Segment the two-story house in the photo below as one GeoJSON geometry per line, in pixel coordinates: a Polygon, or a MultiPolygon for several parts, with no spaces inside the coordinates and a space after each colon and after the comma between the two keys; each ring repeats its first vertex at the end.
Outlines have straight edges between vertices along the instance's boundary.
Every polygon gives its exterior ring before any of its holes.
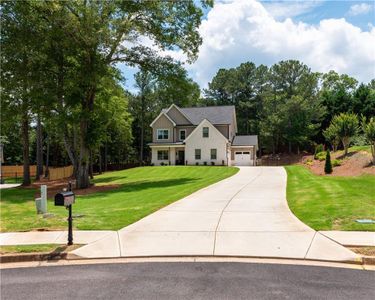
{"type": "Polygon", "coordinates": [[[236,135],[237,131],[236,113],[234,106],[222,106],[202,107],[180,108],[173,104],[167,109],[163,109],[151,124],[153,135],[153,141],[149,145],[152,151],[152,164],[157,165],[240,165],[248,166],[256,164],[256,153],[258,149],[258,139],[256,135],[250,135],[242,136],[236,135]]]}

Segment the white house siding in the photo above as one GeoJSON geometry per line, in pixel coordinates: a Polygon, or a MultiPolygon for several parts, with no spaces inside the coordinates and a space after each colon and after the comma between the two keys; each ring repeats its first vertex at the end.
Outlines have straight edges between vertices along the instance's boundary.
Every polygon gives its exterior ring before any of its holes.
{"type": "Polygon", "coordinates": [[[174,147],[161,147],[157,146],[159,147],[151,147],[151,155],[152,153],[151,163],[156,166],[160,166],[162,162],[165,165],[175,165],[176,157],[176,152],[174,147]],[[165,150],[169,151],[169,160],[158,160],[157,152],[160,150],[165,150]]]}
{"type": "Polygon", "coordinates": [[[201,166],[205,161],[209,165],[211,165],[211,162],[215,162],[215,165],[222,165],[223,161],[226,166],[229,158],[227,148],[228,140],[208,121],[204,119],[198,126],[189,136],[185,143],[185,159],[189,165],[195,165],[197,161],[201,166]],[[202,127],[209,127],[209,138],[203,138],[202,133],[202,127]],[[217,149],[217,160],[211,160],[211,149],[217,149]],[[195,149],[201,149],[201,159],[196,161],[195,157],[195,149]]]}

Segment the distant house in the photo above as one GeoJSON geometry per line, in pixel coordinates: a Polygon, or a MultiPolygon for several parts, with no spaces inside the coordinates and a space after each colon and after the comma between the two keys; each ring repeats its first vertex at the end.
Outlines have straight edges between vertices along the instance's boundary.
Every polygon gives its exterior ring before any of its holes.
{"type": "Polygon", "coordinates": [[[224,165],[253,166],[256,162],[256,152],[258,149],[258,139],[256,135],[236,135],[237,131],[236,113],[234,106],[223,106],[180,108],[173,104],[167,109],[163,109],[150,125],[153,130],[153,140],[149,145],[152,151],[152,163],[155,165],[162,165],[166,164],[173,165],[224,165]]]}

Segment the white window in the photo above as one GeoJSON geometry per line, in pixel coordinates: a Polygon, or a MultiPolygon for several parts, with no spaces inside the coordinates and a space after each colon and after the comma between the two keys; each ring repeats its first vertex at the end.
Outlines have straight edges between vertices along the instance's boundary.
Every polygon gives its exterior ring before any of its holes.
{"type": "Polygon", "coordinates": [[[211,160],[216,160],[217,158],[217,149],[211,149],[211,160]]]}
{"type": "Polygon", "coordinates": [[[158,160],[167,160],[169,159],[168,150],[158,150],[157,153],[158,160]]]}
{"type": "Polygon", "coordinates": [[[179,133],[179,138],[181,141],[185,140],[186,136],[186,130],[184,129],[182,130],[180,130],[179,133]]]}
{"type": "Polygon", "coordinates": [[[209,136],[209,127],[203,127],[202,130],[202,134],[203,138],[208,138],[209,136]]]}
{"type": "Polygon", "coordinates": [[[169,130],[167,129],[157,129],[157,140],[168,140],[169,138],[169,130]]]}
{"type": "Polygon", "coordinates": [[[201,158],[201,149],[195,149],[195,158],[196,160],[200,160],[201,158]]]}

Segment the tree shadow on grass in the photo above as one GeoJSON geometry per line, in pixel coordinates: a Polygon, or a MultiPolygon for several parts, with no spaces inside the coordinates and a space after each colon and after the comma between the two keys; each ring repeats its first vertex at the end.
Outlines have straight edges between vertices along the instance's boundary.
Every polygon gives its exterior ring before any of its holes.
{"type": "Polygon", "coordinates": [[[111,190],[107,190],[109,191],[95,193],[83,196],[86,199],[88,199],[96,197],[100,195],[105,195],[119,193],[135,192],[142,191],[150,189],[156,189],[165,188],[173,186],[177,186],[189,184],[198,180],[195,178],[178,178],[174,179],[164,180],[140,181],[123,184],[118,188],[111,190]]]}
{"type": "Polygon", "coordinates": [[[126,176],[108,176],[110,177],[96,178],[93,180],[93,183],[97,184],[98,183],[117,183],[114,181],[121,180],[127,178],[126,176]]]}
{"type": "MultiPolygon", "coordinates": [[[[149,189],[154,189],[167,188],[173,186],[179,186],[189,184],[199,179],[195,178],[175,178],[177,179],[162,180],[142,181],[138,181],[129,183],[121,184],[118,188],[110,189],[112,190],[101,191],[80,196],[81,200],[82,198],[87,199],[94,198],[101,195],[109,195],[109,194],[133,192],[141,191],[149,189]]],[[[31,201],[35,199],[35,193],[36,189],[33,189],[20,187],[18,188],[10,189],[1,191],[1,202],[4,203],[15,204],[19,203],[19,204],[31,201]]]]}
{"type": "Polygon", "coordinates": [[[14,204],[27,202],[33,200],[34,200],[35,188],[23,187],[16,187],[18,188],[7,189],[1,190],[0,194],[1,194],[0,198],[2,203],[10,203],[14,204]]]}
{"type": "Polygon", "coordinates": [[[346,156],[344,153],[336,157],[336,159],[340,159],[341,160],[347,158],[349,158],[357,154],[359,151],[355,151],[351,152],[348,152],[346,156]]]}

